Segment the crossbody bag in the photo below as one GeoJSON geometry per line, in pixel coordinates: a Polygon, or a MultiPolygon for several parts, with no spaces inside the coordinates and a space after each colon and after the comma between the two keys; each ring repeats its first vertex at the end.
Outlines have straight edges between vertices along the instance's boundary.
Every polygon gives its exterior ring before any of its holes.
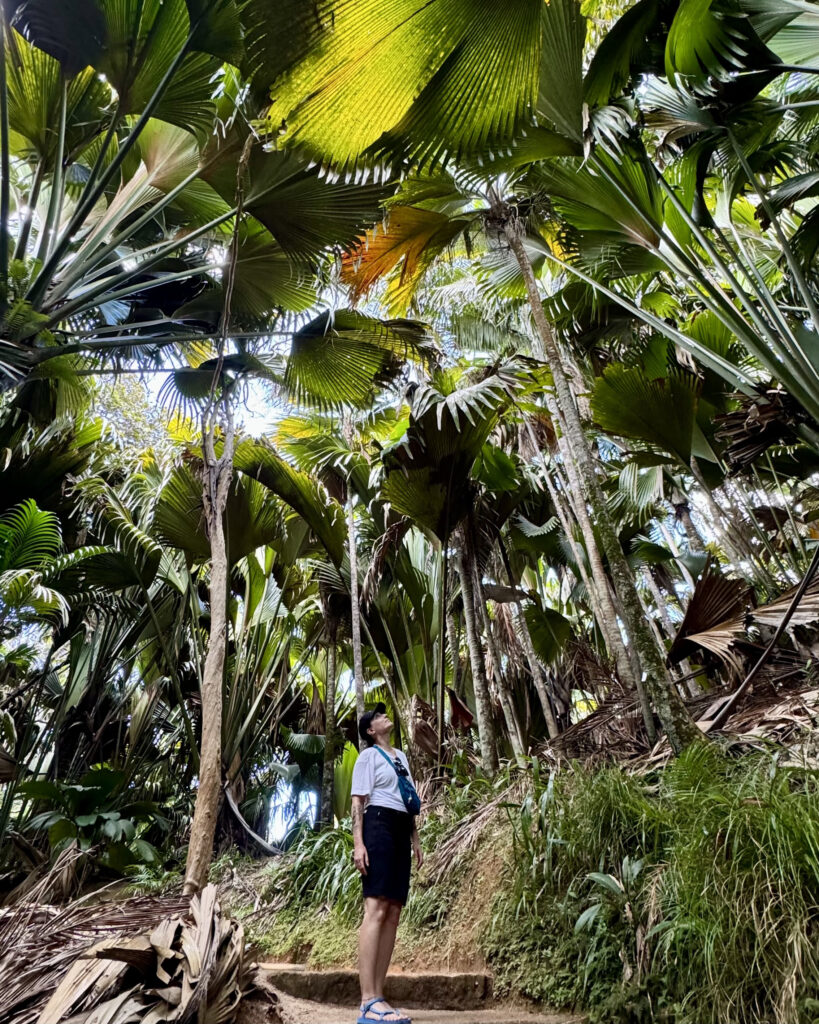
{"type": "Polygon", "coordinates": [[[399,764],[398,757],[394,762],[381,747],[376,747],[385,759],[394,769],[397,775],[399,792],[408,813],[414,816],[419,815],[421,808],[421,800],[404,766],[399,764]]]}

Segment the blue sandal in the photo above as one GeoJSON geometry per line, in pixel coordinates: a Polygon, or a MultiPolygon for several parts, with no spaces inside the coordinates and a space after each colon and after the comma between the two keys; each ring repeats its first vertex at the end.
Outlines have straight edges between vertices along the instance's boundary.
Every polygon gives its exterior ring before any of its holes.
{"type": "Polygon", "coordinates": [[[398,1011],[391,1008],[384,1011],[373,1010],[374,1005],[380,1002],[387,1002],[383,997],[377,997],[361,1005],[357,1024],[372,1024],[373,1021],[382,1021],[386,1024],[412,1024],[411,1018],[404,1016],[400,1016],[398,1011]],[[397,1016],[392,1020],[387,1019],[391,1013],[397,1016]],[[370,1017],[366,1016],[367,1012],[376,1015],[370,1017]]]}

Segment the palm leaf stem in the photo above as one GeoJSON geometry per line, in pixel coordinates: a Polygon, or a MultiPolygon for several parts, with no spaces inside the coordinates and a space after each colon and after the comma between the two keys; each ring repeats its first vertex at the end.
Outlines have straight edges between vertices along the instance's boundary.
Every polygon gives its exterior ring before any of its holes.
{"type": "Polygon", "coordinates": [[[61,237],[32,284],[26,297],[35,306],[42,300],[60,261],[67,251],[78,229],[84,222],[136,143],[152,116],[154,111],[187,55],[195,35],[195,27],[192,27],[184,44],[169,66],[136,123],[118,148],[117,154],[105,170],[100,173],[96,183],[76,209],[61,237]]]}
{"type": "MultiPolygon", "coordinates": [[[[259,687],[259,691],[245,715],[242,723],[233,741],[233,749],[225,748],[225,760],[227,764],[232,764],[233,754],[237,752],[250,725],[255,718],[259,707],[267,692],[269,684],[259,687]]],[[[283,595],[283,588],[280,588],[273,614],[274,620],[278,615],[283,595]]],[[[276,660],[272,663],[271,674],[281,659],[281,653],[285,645],[282,639],[277,652],[276,660]]],[[[253,642],[255,647],[259,644],[261,637],[261,630],[255,630],[253,642]]],[[[258,666],[258,653],[257,651],[256,662],[258,666]]],[[[228,774],[229,782],[233,780],[228,774]]]]}
{"type": "MultiPolygon", "coordinates": [[[[52,643],[49,647],[36,687],[32,691],[25,704],[26,716],[26,727],[19,741],[20,759],[21,763],[26,756],[31,742],[36,723],[36,714],[28,713],[28,709],[35,709],[42,695],[46,680],[51,670],[51,665],[54,652],[54,647],[52,643]]],[[[0,806],[0,837],[5,837],[7,833],[7,828],[15,801],[18,779],[16,778],[7,785],[3,800],[0,806]]],[[[39,774],[45,752],[49,748],[45,747],[36,772],[32,773],[32,778],[37,778],[39,774]]],[[[20,821],[26,805],[25,799],[17,811],[17,821],[20,821]]],[[[37,746],[36,741],[31,750],[32,754],[37,746]]]]}
{"type": "Polygon", "coordinates": [[[45,161],[41,158],[38,162],[34,172],[32,183],[26,205],[27,209],[22,222],[13,255],[13,259],[23,259],[25,256],[33,220],[35,208],[38,201],[46,169],[45,161]]]}
{"type": "MultiPolygon", "coordinates": [[[[34,353],[33,365],[44,365],[54,359],[67,355],[114,350],[155,346],[161,348],[171,346],[178,343],[189,343],[198,342],[212,338],[213,333],[196,333],[141,336],[137,335],[127,335],[97,342],[90,341],[69,345],[56,347],[50,350],[34,353]]],[[[179,367],[126,368],[116,371],[103,368],[75,371],[77,376],[88,376],[97,373],[119,372],[128,373],[148,372],[153,373],[171,373],[179,367]]],[[[229,336],[235,340],[261,340],[269,337],[269,332],[234,333],[229,336]]],[[[267,353],[258,353],[262,359],[267,353]]]]}
{"type": "MultiPolygon", "coordinates": [[[[762,317],[753,298],[747,293],[715,247],[695,222],[663,177],[659,176],[660,183],[677,211],[738,296],[752,321],[767,340],[772,349],[781,359],[783,355],[779,332],[762,317]]],[[[800,371],[819,379],[817,368],[807,359],[790,327],[776,308],[776,303],[766,298],[767,286],[760,294],[758,272],[754,266],[757,282],[757,298],[762,306],[772,313],[774,321],[778,323],[788,346],[790,367],[794,376],[798,378],[800,371]]],[[[711,293],[720,298],[737,335],[742,338],[747,347],[765,364],[768,352],[758,345],[754,333],[747,330],[747,323],[737,311],[722,288],[713,284],[711,293]]],[[[719,234],[729,253],[731,248],[724,235],[719,234]]],[[[748,278],[748,271],[740,265],[733,253],[734,260],[748,278]]]]}
{"type": "Polygon", "coordinates": [[[389,645],[394,668],[399,677],[399,681],[406,699],[409,700],[410,690],[407,679],[400,662],[390,628],[382,611],[379,605],[376,602],[376,608],[389,645]]]}
{"type": "Polygon", "coordinates": [[[121,97],[118,96],[109,124],[98,154],[79,199],[78,205],[82,205],[85,201],[91,188],[93,188],[102,168],[112,140],[119,125],[121,106],[121,97]]]}
{"type": "MultiPolygon", "coordinates": [[[[136,273],[142,272],[145,265],[140,266],[137,270],[127,270],[103,283],[102,287],[96,288],[61,307],[39,330],[47,330],[57,325],[68,317],[87,309],[133,295],[136,291],[140,293],[177,281],[200,275],[207,270],[219,269],[218,265],[202,264],[184,271],[164,275],[146,283],[136,283],[133,279],[136,273]],[[106,289],[128,280],[132,282],[127,286],[110,292],[106,289]]],[[[151,260],[149,264],[155,264],[158,260],[151,260]]]]}
{"type": "Polygon", "coordinates": [[[439,618],[439,654],[437,700],[437,724],[438,728],[437,747],[437,757],[439,769],[443,763],[444,723],[444,701],[446,686],[446,639],[447,635],[446,612],[448,597],[448,577],[449,565],[447,540],[443,540],[441,546],[441,584],[439,618]]]}
{"type": "Polygon", "coordinates": [[[762,207],[772,226],[796,285],[809,312],[815,329],[819,331],[819,307],[808,284],[799,261],[795,258],[793,251],[782,229],[779,219],[770,202],[766,191],[750,164],[732,131],[728,129],[728,137],[744,171],[759,197],[762,207]]]}
{"type": "MultiPolygon", "coordinates": [[[[796,312],[800,315],[806,315],[808,311],[804,306],[798,309],[778,303],[772,294],[755,262],[751,257],[740,234],[733,222],[729,220],[729,225],[734,242],[744,262],[743,270],[750,272],[755,282],[756,294],[767,309],[775,325],[779,326],[780,330],[792,339],[792,343],[798,346],[798,342],[787,319],[784,315],[785,310],[796,312]]],[[[730,244],[719,227],[714,225],[714,232],[726,250],[730,252],[730,244]]]]}
{"type": "Polygon", "coordinates": [[[742,393],[753,397],[756,393],[756,381],[742,370],[702,345],[693,338],[684,334],[647,310],[640,307],[629,299],[611,289],[584,271],[556,255],[550,250],[545,250],[546,258],[560,267],[568,274],[580,279],[643,322],[674,342],[693,355],[707,368],[711,369],[742,393]]]}
{"type": "Polygon", "coordinates": [[[6,290],[8,281],[8,257],[10,200],[10,150],[8,93],[6,55],[6,42],[8,30],[5,6],[0,11],[0,308],[4,308],[7,302],[6,290]]]}
{"type": "MultiPolygon", "coordinates": [[[[191,184],[192,184],[213,161],[209,161],[206,165],[198,167],[176,186],[151,205],[146,212],[124,230],[93,252],[90,257],[83,260],[72,260],[70,270],[60,278],[50,293],[50,297],[59,298],[69,290],[71,286],[79,280],[89,281],[103,275],[119,263],[115,263],[100,267],[100,262],[110,254],[116,254],[117,250],[130,239],[138,236],[138,232],[171,203],[191,184]],[[88,273],[91,267],[97,268],[94,272],[88,273]]],[[[161,240],[131,254],[132,259],[156,250],[166,242],[161,240]]]]}
{"type": "MultiPolygon", "coordinates": [[[[790,577],[789,571],[771,542],[767,532],[762,526],[750,502],[746,500],[744,504],[744,510],[761,544],[768,554],[772,562],[776,564],[784,580],[791,584],[794,582],[790,577]]],[[[755,465],[753,471],[754,477],[758,485],[762,487],[755,465]]],[[[781,525],[775,515],[777,526],[781,531],[781,525]]],[[[775,585],[777,581],[772,579],[771,582],[775,585]]]]}
{"type": "MultiPolygon", "coordinates": [[[[673,189],[662,175],[658,175],[658,181],[676,210],[699,243],[712,260],[736,294],[740,297],[754,324],[772,343],[776,344],[777,334],[759,313],[753,299],[742,286],[738,278],[725,261],[717,248],[702,230],[679,199],[673,189]]],[[[796,339],[787,323],[776,308],[775,302],[767,303],[763,295],[756,296],[780,324],[795,344],[796,339]]],[[[717,289],[720,295],[724,296],[723,305],[734,320],[738,316],[737,311],[724,291],[712,282],[711,287],[717,289]]],[[[732,260],[739,268],[745,277],[749,276],[748,271],[736,258],[736,253],[731,253],[732,260]]],[[[731,246],[717,226],[716,231],[727,252],[731,252],[731,246]]],[[[740,326],[746,328],[743,333],[747,334],[747,326],[740,316],[740,326]]]]}
{"type": "Polygon", "coordinates": [[[66,132],[67,125],[68,79],[62,70],[60,76],[60,100],[57,145],[50,197],[46,218],[40,237],[37,255],[37,260],[42,263],[47,259],[55,235],[58,230],[60,217],[62,211],[66,132]]]}
{"type": "Polygon", "coordinates": [[[254,734],[245,753],[245,760],[250,760],[263,739],[271,732],[269,727],[274,715],[278,715],[278,721],[285,717],[301,694],[297,692],[287,707],[283,708],[285,698],[291,689],[294,678],[317,647],[323,623],[314,630],[306,643],[301,655],[295,666],[289,672],[287,676],[287,685],[282,687],[282,691],[278,697],[265,712],[257,724],[254,734]]]}
{"type": "MultiPolygon", "coordinates": [[[[88,331],[62,331],[66,336],[82,340],[86,339],[90,340],[99,339],[110,334],[116,335],[116,332],[126,331],[130,329],[137,330],[166,325],[172,325],[180,322],[172,317],[164,317],[149,321],[141,321],[132,327],[118,323],[93,329],[88,331]]],[[[257,338],[271,336],[292,336],[294,330],[259,330],[261,331],[241,332],[231,331],[230,338],[257,338]]]]}
{"type": "MultiPolygon", "coordinates": [[[[726,290],[706,276],[703,269],[659,223],[650,220],[651,225],[699,286],[699,295],[704,304],[723,322],[729,322],[752,354],[798,393],[802,394],[802,401],[809,406],[814,403],[800,383],[800,372],[817,372],[807,364],[801,365],[799,358],[793,363],[793,354],[789,353],[788,366],[784,373],[781,364],[772,369],[769,351],[758,343],[756,335],[748,329],[748,324],[733,304],[726,290]]],[[[740,297],[750,317],[781,361],[783,354],[778,337],[760,315],[754,304],[718,252],[693,220],[672,189],[661,175],[657,179],[689,229],[703,246],[740,297]]],[[[611,173],[602,161],[596,161],[595,165],[618,194],[638,216],[645,217],[645,213],[611,173]]],[[[680,269],[670,266],[671,271],[680,269]]]]}
{"type": "Polygon", "coordinates": [[[795,540],[803,559],[807,560],[807,552],[793,516],[792,509],[792,501],[785,495],[779,475],[776,470],[770,455],[770,449],[765,454],[768,469],[774,479],[775,485],[782,498],[785,509],[792,528],[795,540]]]}

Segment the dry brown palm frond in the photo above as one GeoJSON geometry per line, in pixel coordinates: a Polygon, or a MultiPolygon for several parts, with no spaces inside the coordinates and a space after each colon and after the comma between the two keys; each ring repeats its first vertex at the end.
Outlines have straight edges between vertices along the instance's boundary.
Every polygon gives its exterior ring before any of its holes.
{"type": "Polygon", "coordinates": [[[749,465],[772,446],[794,441],[800,421],[804,419],[795,400],[778,388],[760,389],[760,394],[752,396],[737,394],[733,396],[739,404],[735,411],[715,418],[718,425],[717,439],[727,444],[725,455],[734,473],[749,465]]]}
{"type": "Polygon", "coordinates": [[[517,780],[490,800],[481,804],[474,810],[461,819],[452,834],[438,844],[433,854],[426,861],[426,874],[432,884],[438,884],[453,870],[457,868],[465,854],[474,850],[482,834],[498,813],[502,805],[509,803],[518,803],[522,798],[526,784],[525,780],[517,780]]]}
{"type": "Polygon", "coordinates": [[[744,581],[730,579],[712,572],[706,572],[697,583],[676,636],[669,651],[668,664],[677,665],[687,657],[696,653],[698,647],[705,648],[733,667],[738,668],[739,662],[735,647],[735,641],[744,635],[747,616],[752,600],[752,592],[744,581]]]}
{"type": "Polygon", "coordinates": [[[459,730],[468,731],[473,725],[474,717],[471,711],[466,705],[457,695],[451,687],[447,687],[447,693],[449,698],[451,715],[450,721],[452,727],[456,732],[459,730]]]}
{"type": "MultiPolygon", "coordinates": [[[[805,591],[789,621],[789,627],[802,625],[807,626],[819,621],[819,577],[805,591]]],[[[776,628],[788,610],[797,588],[793,588],[767,604],[759,607],[751,612],[751,617],[754,622],[776,628]]]]}
{"type": "Polygon", "coordinates": [[[222,917],[214,886],[209,886],[197,897],[136,898],[93,905],[80,902],[63,909],[22,904],[3,913],[4,952],[0,957],[0,990],[3,994],[4,1024],[58,1024],[62,1021],[103,1021],[107,1024],[196,1021],[200,1024],[229,1024],[235,1019],[237,1008],[247,986],[242,926],[222,917]]]}
{"type": "Polygon", "coordinates": [[[0,746],[0,783],[13,781],[16,776],[17,770],[17,761],[0,746]]]}
{"type": "Polygon", "coordinates": [[[411,740],[414,746],[431,757],[437,758],[438,750],[438,737],[435,712],[431,705],[416,694],[412,697],[410,709],[409,726],[411,740]]]}
{"type": "Polygon", "coordinates": [[[531,595],[526,591],[519,588],[507,586],[499,584],[484,583],[483,588],[484,594],[487,599],[491,600],[500,605],[512,603],[517,603],[530,600],[531,595]]]}
{"type": "Polygon", "coordinates": [[[550,744],[562,754],[572,757],[595,758],[601,755],[606,757],[629,758],[646,753],[650,746],[646,733],[638,699],[635,695],[618,692],[601,702],[593,712],[579,722],[571,725],[550,744]]]}
{"type": "Polygon", "coordinates": [[[372,562],[365,578],[361,593],[361,602],[364,607],[368,607],[372,601],[384,572],[389,555],[398,549],[411,526],[411,519],[404,517],[390,524],[378,540],[373,549],[372,562]]]}

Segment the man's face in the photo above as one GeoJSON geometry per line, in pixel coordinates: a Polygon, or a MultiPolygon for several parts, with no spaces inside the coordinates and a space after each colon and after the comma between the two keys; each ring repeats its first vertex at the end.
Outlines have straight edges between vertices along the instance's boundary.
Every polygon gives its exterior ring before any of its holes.
{"type": "Polygon", "coordinates": [[[378,713],[372,718],[370,727],[368,731],[370,735],[375,736],[382,733],[386,730],[391,728],[392,724],[388,717],[385,713],[378,713]]]}

